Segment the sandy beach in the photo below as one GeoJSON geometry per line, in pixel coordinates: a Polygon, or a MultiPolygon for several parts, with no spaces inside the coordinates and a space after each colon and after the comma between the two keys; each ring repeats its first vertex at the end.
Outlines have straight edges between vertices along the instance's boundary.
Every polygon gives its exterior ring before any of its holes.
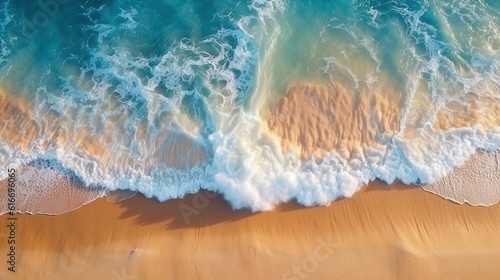
{"type": "Polygon", "coordinates": [[[34,4],[27,1],[4,1],[0,7],[0,264],[0,279],[53,280],[248,280],[301,279],[318,280],[349,279],[500,279],[500,1],[290,1],[286,0],[208,1],[78,1],[46,0],[34,4]]]}
{"type": "MultiPolygon", "coordinates": [[[[244,279],[464,279],[472,277],[484,279],[498,279],[500,271],[497,265],[500,261],[500,205],[489,207],[474,207],[456,204],[424,191],[419,188],[395,184],[390,186],[375,182],[351,198],[339,200],[326,207],[305,208],[293,203],[285,204],[270,212],[254,213],[245,210],[233,211],[221,197],[203,192],[180,199],[162,203],[138,195],[116,204],[100,199],[77,210],[57,216],[35,215],[17,215],[16,250],[16,273],[8,272],[7,263],[2,261],[0,279],[244,279]]],[[[6,258],[6,240],[2,238],[1,246],[2,256],[6,258]]],[[[5,214],[2,222],[7,222],[5,214]]]]}
{"type": "MultiPolygon", "coordinates": [[[[7,230],[11,216],[3,215],[0,236],[0,251],[3,259],[0,272],[0,279],[111,279],[115,280],[230,279],[468,279],[499,279],[500,272],[500,204],[489,207],[475,207],[446,200],[419,187],[397,183],[390,185],[377,181],[366,186],[352,197],[334,201],[328,206],[306,208],[294,202],[285,203],[268,212],[254,213],[248,210],[232,210],[227,201],[220,195],[203,191],[186,197],[161,203],[138,194],[124,201],[113,203],[101,198],[73,211],[56,216],[17,214],[15,234],[15,272],[9,271],[8,255],[10,251],[7,230]]],[[[326,132],[340,130],[335,127],[324,128],[331,120],[320,118],[333,113],[330,108],[313,115],[315,102],[300,102],[312,94],[311,100],[330,98],[307,87],[298,91],[306,97],[293,95],[276,110],[277,114],[270,116],[269,128],[281,139],[283,148],[295,147],[303,158],[318,155],[335,148],[351,151],[351,157],[357,156],[355,147],[361,147],[374,139],[362,139],[355,135],[345,135],[337,142],[325,141],[333,137],[326,132]],[[303,109],[301,120],[289,121],[296,107],[303,109]],[[323,124],[313,125],[318,118],[323,124]],[[303,103],[310,106],[294,106],[303,103]]],[[[49,167],[24,166],[19,172],[20,187],[18,195],[30,198],[23,203],[35,205],[29,195],[32,188],[39,188],[36,204],[38,208],[50,213],[73,208],[92,200],[98,193],[81,189],[82,183],[64,176],[49,167]]],[[[1,183],[0,196],[6,202],[6,179],[1,183]]],[[[369,127],[363,117],[351,117],[362,122],[353,126],[369,127]]],[[[467,175],[475,168],[473,164],[465,167],[467,175]]],[[[179,158],[185,151],[181,149],[174,157],[179,158]]]]}
{"type": "MultiPolygon", "coordinates": [[[[390,185],[377,181],[371,183],[353,196],[332,202],[329,206],[303,207],[292,201],[278,206],[272,211],[257,213],[246,210],[233,210],[223,196],[203,191],[178,199],[161,203],[138,194],[126,200],[114,203],[101,198],[73,211],[56,216],[17,214],[15,234],[15,272],[9,271],[8,215],[1,216],[3,224],[0,234],[0,251],[3,258],[0,273],[0,279],[111,279],[115,280],[230,279],[468,279],[498,279],[500,275],[500,204],[489,207],[475,207],[446,200],[419,187],[397,183],[390,185]]],[[[332,113],[327,108],[315,115],[312,101],[303,106],[302,119],[288,122],[297,103],[312,94],[311,100],[330,96],[307,87],[297,92],[306,93],[306,97],[293,95],[276,110],[277,114],[270,116],[269,127],[282,141],[283,148],[295,147],[302,157],[314,156],[335,148],[351,151],[351,157],[357,156],[355,147],[363,147],[363,143],[373,141],[348,134],[334,144],[324,140],[332,138],[324,131],[335,131],[335,126],[323,131],[323,125],[305,125],[319,119],[326,125],[330,121],[321,117],[332,113]],[[301,137],[306,129],[307,137],[301,137]]],[[[18,177],[21,183],[18,195],[30,198],[26,201],[52,214],[93,200],[99,192],[81,190],[82,183],[59,174],[53,168],[33,166],[24,166],[19,172],[27,178],[18,177]],[[33,186],[40,189],[35,205],[28,194],[33,186]]],[[[353,126],[369,126],[363,116],[351,119],[361,121],[353,126]]],[[[0,189],[0,197],[7,198],[5,179],[0,189]]],[[[474,166],[465,167],[474,171],[474,166]]],[[[185,152],[181,149],[177,157],[185,152]]]]}

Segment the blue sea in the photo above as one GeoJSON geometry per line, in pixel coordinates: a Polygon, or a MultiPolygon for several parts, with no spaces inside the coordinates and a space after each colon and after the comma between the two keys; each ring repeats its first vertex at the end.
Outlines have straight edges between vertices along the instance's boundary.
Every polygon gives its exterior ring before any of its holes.
{"type": "MultiPolygon", "coordinates": [[[[25,0],[3,0],[0,4],[0,98],[2,108],[8,108],[0,120],[0,179],[8,178],[7,169],[33,166],[69,176],[100,196],[119,190],[138,192],[161,201],[183,197],[203,189],[219,193],[236,209],[248,208],[254,211],[266,211],[283,202],[294,200],[303,205],[326,205],[339,198],[351,196],[371,181],[378,180],[425,186],[440,183],[441,194],[473,193],[475,204],[488,205],[500,199],[489,197],[500,185],[498,168],[484,168],[484,164],[469,164],[470,172],[446,183],[455,170],[480,153],[489,160],[496,157],[500,146],[500,2],[496,0],[393,0],[389,1],[359,0],[320,1],[278,0],[231,1],[167,0],[49,0],[38,3],[25,0]],[[486,182],[472,178],[467,174],[481,175],[486,182]]],[[[39,171],[20,187],[26,201],[36,202],[40,193],[51,192],[52,182],[39,171]]]]}

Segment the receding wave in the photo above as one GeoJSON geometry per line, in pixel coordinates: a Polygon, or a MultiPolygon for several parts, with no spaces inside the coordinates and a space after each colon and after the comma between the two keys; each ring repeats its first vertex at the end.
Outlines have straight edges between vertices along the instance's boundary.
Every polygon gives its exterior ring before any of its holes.
{"type": "MultiPolygon", "coordinates": [[[[22,212],[56,214],[71,210],[105,195],[112,201],[119,201],[136,192],[165,201],[205,189],[222,194],[234,208],[249,208],[255,211],[269,210],[279,203],[295,200],[304,205],[325,205],[338,198],[351,196],[364,185],[378,178],[388,183],[398,180],[408,184],[420,184],[426,189],[458,202],[489,206],[498,201],[498,169],[493,167],[500,145],[500,7],[495,1],[390,1],[344,0],[331,3],[283,0],[223,1],[214,2],[186,1],[185,5],[175,5],[170,2],[118,0],[103,4],[99,1],[61,4],[42,24],[35,19],[38,8],[23,1],[7,1],[0,6],[0,108],[0,165],[18,170],[22,212]]],[[[7,167],[0,171],[0,179],[7,179],[7,167]]]]}

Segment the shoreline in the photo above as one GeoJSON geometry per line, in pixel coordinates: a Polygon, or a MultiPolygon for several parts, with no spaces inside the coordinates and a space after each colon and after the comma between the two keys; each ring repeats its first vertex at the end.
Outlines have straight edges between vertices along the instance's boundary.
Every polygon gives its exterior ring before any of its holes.
{"type": "Polygon", "coordinates": [[[74,211],[57,216],[18,214],[17,251],[18,266],[13,278],[3,262],[0,272],[1,279],[86,279],[90,277],[96,279],[230,279],[235,275],[241,275],[243,279],[296,279],[327,279],[372,277],[378,279],[454,277],[480,276],[484,279],[498,278],[500,271],[496,265],[500,260],[500,203],[486,208],[457,204],[425,191],[418,187],[399,184],[387,185],[380,182],[373,182],[352,197],[334,201],[330,206],[304,207],[292,202],[281,204],[274,211],[255,213],[245,210],[233,210],[222,197],[203,192],[163,203],[138,195],[117,203],[110,203],[101,198],[74,211]]]}

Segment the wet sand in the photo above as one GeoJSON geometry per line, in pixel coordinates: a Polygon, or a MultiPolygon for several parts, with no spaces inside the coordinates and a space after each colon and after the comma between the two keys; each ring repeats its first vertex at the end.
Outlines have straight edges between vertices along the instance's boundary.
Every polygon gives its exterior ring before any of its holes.
{"type": "MultiPolygon", "coordinates": [[[[18,214],[16,222],[16,273],[8,272],[7,215],[0,217],[4,226],[0,227],[0,279],[114,279],[118,280],[161,279],[414,279],[500,279],[500,203],[490,207],[475,207],[457,204],[413,186],[407,186],[397,183],[389,186],[380,182],[374,182],[352,197],[336,201],[325,207],[303,207],[293,202],[282,204],[272,211],[261,213],[253,213],[247,210],[234,211],[221,196],[203,192],[163,203],[138,195],[115,204],[99,199],[71,212],[56,216],[18,214]]],[[[282,140],[283,149],[296,149],[303,158],[321,154],[326,150],[336,149],[345,150],[347,154],[356,154],[357,148],[373,144],[377,133],[390,133],[398,129],[395,125],[397,111],[391,110],[393,99],[379,99],[375,96],[360,97],[360,107],[347,117],[347,123],[332,118],[331,107],[347,113],[351,101],[342,89],[338,88],[334,97],[329,95],[330,89],[305,86],[288,96],[268,119],[269,129],[282,140]],[[383,110],[373,115],[377,121],[372,123],[364,108],[373,103],[379,104],[383,110]],[[317,96],[325,100],[325,106],[315,102],[317,96]],[[332,131],[345,132],[336,139],[332,131]]],[[[77,183],[54,174],[50,191],[40,191],[40,197],[48,200],[40,205],[61,205],[67,209],[71,202],[92,201],[94,193],[67,190],[77,183]]],[[[0,191],[1,203],[6,203],[5,180],[0,191]]],[[[174,156],[181,159],[187,150],[181,148],[174,156]]]]}
{"type": "MultiPolygon", "coordinates": [[[[396,184],[389,186],[379,182],[375,182],[351,198],[339,200],[326,207],[304,208],[292,202],[282,205],[270,212],[254,213],[245,210],[233,211],[221,197],[203,192],[163,203],[138,195],[118,203],[110,203],[100,199],[71,212],[56,216],[34,215],[17,215],[16,244],[16,273],[9,272],[5,260],[1,262],[0,279],[237,279],[324,279],[463,279],[467,278],[496,279],[500,278],[500,204],[490,207],[473,207],[450,202],[419,188],[396,184]]],[[[4,260],[7,252],[4,226],[0,250],[4,260]]],[[[7,224],[5,214],[0,219],[7,224]]]]}
{"type": "Polygon", "coordinates": [[[400,130],[401,111],[402,107],[400,97],[396,94],[387,92],[376,94],[366,91],[357,94],[341,84],[331,84],[323,85],[304,83],[289,87],[287,92],[277,105],[262,113],[266,120],[270,131],[279,136],[283,150],[294,149],[304,160],[312,155],[321,157],[327,151],[337,151],[347,158],[357,154],[362,155],[365,148],[375,148],[380,144],[378,139],[383,135],[391,135],[400,130]]]}

